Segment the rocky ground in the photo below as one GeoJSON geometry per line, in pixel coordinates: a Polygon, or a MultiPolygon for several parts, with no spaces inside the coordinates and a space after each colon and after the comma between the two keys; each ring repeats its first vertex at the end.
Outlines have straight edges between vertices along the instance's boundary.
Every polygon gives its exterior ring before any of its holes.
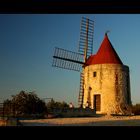
{"type": "Polygon", "coordinates": [[[24,126],[140,126],[140,116],[103,116],[101,117],[85,117],[81,118],[83,117],[77,118],[58,118],[46,119],[30,120],[20,120],[20,123],[24,126]]]}

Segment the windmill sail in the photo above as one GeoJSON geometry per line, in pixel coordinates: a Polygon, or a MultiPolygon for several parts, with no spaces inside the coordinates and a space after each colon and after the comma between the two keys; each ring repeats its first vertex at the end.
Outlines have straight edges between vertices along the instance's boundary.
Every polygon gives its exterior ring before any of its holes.
{"type": "Polygon", "coordinates": [[[80,71],[81,65],[82,65],[84,64],[83,59],[83,55],[82,55],[79,53],[74,52],[59,48],[56,47],[54,53],[53,59],[53,63],[52,66],[62,68],[71,70],[80,71]]]}
{"type": "Polygon", "coordinates": [[[78,103],[79,107],[82,107],[83,105],[84,91],[84,74],[85,73],[81,72],[80,77],[80,85],[79,94],[78,103]]]}
{"type": "Polygon", "coordinates": [[[56,47],[54,53],[53,59],[53,63],[52,66],[61,68],[70,70],[79,71],[83,68],[80,78],[80,88],[78,101],[79,107],[83,107],[84,89],[84,65],[86,61],[88,56],[92,55],[93,47],[93,39],[94,25],[94,21],[91,20],[87,18],[82,17],[81,25],[80,36],[79,44],[78,53],[74,52],[59,48],[56,47]]]}
{"type": "Polygon", "coordinates": [[[93,50],[93,39],[94,25],[94,21],[91,20],[87,18],[83,17],[82,16],[81,24],[80,35],[79,46],[78,50],[80,54],[84,55],[84,61],[86,61],[87,57],[91,55],[93,50]]]}

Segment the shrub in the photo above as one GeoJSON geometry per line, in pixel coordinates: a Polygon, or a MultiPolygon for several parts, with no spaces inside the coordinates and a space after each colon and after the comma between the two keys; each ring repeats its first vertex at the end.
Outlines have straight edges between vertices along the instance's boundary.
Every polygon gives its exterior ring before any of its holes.
{"type": "Polygon", "coordinates": [[[133,105],[132,108],[132,113],[134,113],[134,115],[140,115],[140,104],[135,104],[137,105],[133,105]]]}

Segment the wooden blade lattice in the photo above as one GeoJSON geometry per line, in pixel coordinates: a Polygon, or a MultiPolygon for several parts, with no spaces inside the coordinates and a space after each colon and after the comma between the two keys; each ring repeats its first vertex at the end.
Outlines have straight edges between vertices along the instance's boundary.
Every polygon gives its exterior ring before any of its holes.
{"type": "Polygon", "coordinates": [[[79,53],[85,56],[85,59],[92,54],[93,50],[93,39],[94,25],[94,21],[91,20],[87,18],[83,17],[82,16],[81,25],[80,34],[79,47],[78,49],[79,53]]]}
{"type": "Polygon", "coordinates": [[[80,71],[81,65],[85,64],[83,62],[83,55],[82,55],[79,53],[77,53],[70,51],[59,48],[56,47],[55,50],[53,58],[53,62],[52,66],[61,68],[70,70],[79,71],[80,71]]]}

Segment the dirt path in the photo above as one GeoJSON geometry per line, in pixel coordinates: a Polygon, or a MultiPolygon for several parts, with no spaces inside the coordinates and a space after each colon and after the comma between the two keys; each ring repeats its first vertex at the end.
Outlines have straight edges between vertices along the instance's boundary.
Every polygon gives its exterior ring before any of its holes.
{"type": "Polygon", "coordinates": [[[102,117],[93,117],[77,118],[62,118],[46,119],[30,120],[23,120],[19,121],[21,122],[23,126],[140,126],[140,116],[106,116],[102,117]]]}

